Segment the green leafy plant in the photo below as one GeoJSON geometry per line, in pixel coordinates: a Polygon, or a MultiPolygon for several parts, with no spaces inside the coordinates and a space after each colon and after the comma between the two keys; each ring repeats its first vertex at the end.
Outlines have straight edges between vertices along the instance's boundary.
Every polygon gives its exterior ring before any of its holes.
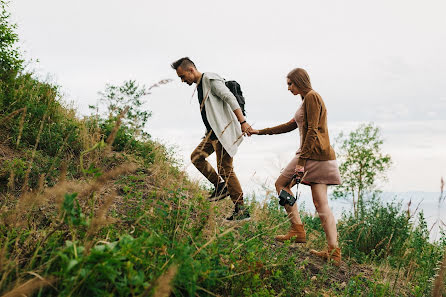
{"type": "Polygon", "coordinates": [[[87,226],[88,224],[85,216],[82,212],[82,210],[76,198],[78,194],[77,193],[73,193],[71,194],[65,194],[63,203],[64,219],[64,220],[68,225],[73,226],[87,226]]]}

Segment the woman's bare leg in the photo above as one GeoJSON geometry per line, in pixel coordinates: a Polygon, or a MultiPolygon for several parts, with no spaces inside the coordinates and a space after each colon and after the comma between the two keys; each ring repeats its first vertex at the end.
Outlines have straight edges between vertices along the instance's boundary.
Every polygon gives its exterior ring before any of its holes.
{"type": "Polygon", "coordinates": [[[327,241],[329,246],[334,247],[338,247],[337,235],[336,224],[334,216],[331,210],[328,205],[327,188],[327,184],[312,184],[311,187],[312,192],[313,202],[318,213],[324,230],[326,234],[327,241]]]}
{"type": "MultiPolygon", "coordinates": [[[[285,207],[286,210],[290,221],[293,225],[302,224],[302,223],[298,209],[297,202],[292,206],[286,204],[285,207]]],[[[293,195],[289,184],[290,184],[291,179],[280,175],[278,179],[276,180],[275,185],[277,193],[278,195],[282,189],[286,191],[290,194],[293,195]]]]}

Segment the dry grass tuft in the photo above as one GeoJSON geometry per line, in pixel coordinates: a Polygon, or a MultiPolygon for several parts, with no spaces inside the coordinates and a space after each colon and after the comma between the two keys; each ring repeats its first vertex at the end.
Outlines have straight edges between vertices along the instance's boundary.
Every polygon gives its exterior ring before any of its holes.
{"type": "Polygon", "coordinates": [[[26,106],[22,113],[22,116],[20,120],[19,127],[19,132],[16,144],[16,147],[17,149],[20,143],[21,138],[23,131],[24,125],[26,114],[26,106]]]}
{"type": "Polygon", "coordinates": [[[5,270],[4,267],[8,265],[6,264],[10,261],[9,260],[7,257],[7,247],[8,237],[6,237],[4,241],[3,246],[0,245],[0,271],[4,271],[5,270]]]}
{"type": "Polygon", "coordinates": [[[2,296],[5,297],[17,297],[30,296],[36,291],[42,288],[47,286],[51,286],[55,281],[55,278],[51,278],[45,279],[41,277],[36,276],[36,277],[20,285],[4,295],[2,296]]]}
{"type": "MultiPolygon", "coordinates": [[[[20,113],[25,114],[26,114],[26,107],[22,108],[10,113],[10,114],[5,117],[1,119],[0,120],[0,124],[2,124],[6,122],[12,118],[16,115],[20,113]]],[[[23,115],[22,116],[23,118],[23,115]]]]}
{"type": "Polygon", "coordinates": [[[212,238],[209,240],[199,248],[196,250],[192,256],[193,257],[194,257],[198,254],[209,245],[214,241],[218,238],[216,237],[222,237],[227,234],[235,230],[236,226],[234,226],[227,229],[223,232],[217,236],[216,234],[213,238],[212,238]]]}
{"type": "MultiPolygon", "coordinates": [[[[28,221],[16,218],[23,218],[31,211],[35,210],[36,207],[40,207],[48,204],[52,209],[56,208],[60,209],[63,203],[65,194],[75,192],[80,193],[79,197],[86,199],[93,193],[100,189],[110,180],[125,174],[133,172],[137,169],[137,165],[132,163],[123,164],[107,172],[89,184],[74,182],[66,182],[66,163],[64,162],[61,169],[61,175],[58,182],[54,187],[48,188],[44,188],[44,175],[40,175],[38,191],[29,191],[22,193],[15,207],[9,214],[4,217],[4,223],[13,226],[19,226],[28,221]],[[52,200],[54,204],[50,204],[52,200]]],[[[106,202],[98,212],[99,217],[94,222],[95,227],[91,230],[92,234],[96,232],[96,227],[99,228],[105,224],[109,224],[111,221],[105,218],[105,214],[108,210],[113,202],[115,196],[111,197],[106,197],[106,202]]]]}
{"type": "Polygon", "coordinates": [[[446,199],[446,195],[444,195],[444,189],[445,183],[443,177],[441,177],[441,185],[440,190],[441,188],[440,196],[439,200],[440,202],[445,200],[446,199]]]}
{"type": "Polygon", "coordinates": [[[433,292],[433,296],[436,297],[438,297],[445,296],[441,294],[444,292],[445,275],[446,267],[446,248],[443,256],[443,260],[441,264],[434,282],[433,292]]]}
{"type": "Polygon", "coordinates": [[[112,145],[114,141],[121,124],[122,119],[127,113],[129,109],[129,106],[127,106],[124,110],[123,109],[117,118],[115,125],[112,131],[108,137],[106,141],[106,143],[110,146],[112,145]]]}
{"type": "Polygon", "coordinates": [[[68,165],[66,160],[64,160],[61,165],[61,170],[59,178],[59,183],[65,182],[66,181],[66,177],[67,173],[68,165]]]}
{"type": "MultiPolygon", "coordinates": [[[[148,88],[148,91],[151,91],[154,88],[160,87],[162,85],[169,83],[173,81],[172,79],[163,79],[158,82],[152,85],[148,88]]],[[[148,92],[147,94],[151,94],[152,93],[148,92]]]]}
{"type": "Polygon", "coordinates": [[[172,290],[171,283],[174,278],[176,274],[178,269],[177,265],[173,265],[169,267],[169,268],[165,273],[158,278],[156,283],[157,283],[156,289],[154,295],[154,297],[169,297],[172,290]]]}
{"type": "Polygon", "coordinates": [[[209,211],[206,223],[203,229],[203,235],[205,239],[209,240],[215,236],[216,234],[216,226],[217,228],[216,220],[216,216],[215,211],[213,206],[211,206],[209,210],[209,211]]]}
{"type": "Polygon", "coordinates": [[[82,185],[78,183],[72,182],[68,182],[64,181],[60,182],[53,187],[44,189],[42,192],[27,192],[22,195],[19,200],[15,207],[15,210],[10,213],[5,219],[5,222],[9,224],[14,226],[18,226],[22,224],[26,220],[20,220],[17,218],[23,218],[28,212],[32,210],[36,207],[41,206],[51,200],[55,201],[57,206],[60,208],[63,202],[63,197],[65,193],[70,192],[77,192],[82,189],[82,185]]]}
{"type": "Polygon", "coordinates": [[[43,173],[39,175],[38,185],[37,190],[38,193],[42,192],[44,188],[45,177],[45,173],[44,175],[43,173]]]}
{"type": "Polygon", "coordinates": [[[13,169],[10,170],[10,175],[8,179],[8,183],[7,186],[8,190],[12,192],[14,190],[15,186],[15,173],[13,169]]]}
{"type": "Polygon", "coordinates": [[[116,198],[117,194],[118,193],[114,192],[105,197],[104,202],[104,203],[98,210],[96,216],[92,219],[91,223],[87,232],[87,237],[91,237],[92,236],[98,232],[100,228],[109,224],[113,223],[115,220],[114,218],[110,218],[106,217],[106,215],[116,198]]]}
{"type": "Polygon", "coordinates": [[[103,187],[106,182],[119,176],[130,173],[136,171],[138,167],[136,164],[132,163],[127,163],[129,164],[124,164],[117,167],[105,173],[98,178],[92,183],[86,186],[84,190],[80,193],[79,197],[89,197],[93,192],[97,191],[102,187],[103,187]]]}

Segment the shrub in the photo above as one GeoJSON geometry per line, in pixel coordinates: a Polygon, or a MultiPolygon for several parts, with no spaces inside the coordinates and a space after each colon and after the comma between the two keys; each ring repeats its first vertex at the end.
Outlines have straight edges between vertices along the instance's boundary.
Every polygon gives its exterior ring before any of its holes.
{"type": "MultiPolygon", "coordinates": [[[[10,15],[6,9],[9,2],[2,0],[0,2],[0,82],[6,81],[10,78],[15,76],[17,72],[23,68],[23,60],[20,52],[17,46],[19,39],[17,33],[15,32],[16,28],[16,25],[10,23],[10,15]]],[[[0,88],[4,86],[0,86],[0,88]]]]}
{"type": "Polygon", "coordinates": [[[394,203],[387,203],[385,206],[377,197],[368,203],[357,218],[351,213],[344,213],[338,227],[339,231],[340,240],[344,245],[343,250],[348,256],[356,259],[357,261],[362,262],[373,259],[383,259],[389,256],[400,254],[405,241],[409,236],[411,229],[411,224],[406,214],[401,211],[401,205],[394,203]]]}
{"type": "MultiPolygon", "coordinates": [[[[414,296],[426,296],[430,292],[437,265],[442,258],[446,237],[444,233],[440,242],[434,243],[429,242],[429,231],[423,213],[419,212],[417,221],[408,217],[406,212],[402,210],[401,204],[392,202],[384,204],[378,199],[373,199],[365,207],[358,218],[352,213],[344,213],[338,224],[338,230],[343,253],[361,263],[371,263],[392,266],[396,271],[395,281],[404,276],[407,283],[412,283],[414,296]]],[[[360,290],[363,283],[359,278],[349,285],[349,290],[360,290]]]]}

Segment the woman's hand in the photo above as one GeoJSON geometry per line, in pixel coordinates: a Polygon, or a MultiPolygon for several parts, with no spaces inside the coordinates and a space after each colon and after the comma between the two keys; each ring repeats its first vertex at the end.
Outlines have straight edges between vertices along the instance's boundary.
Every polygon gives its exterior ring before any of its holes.
{"type": "Polygon", "coordinates": [[[257,134],[259,134],[259,130],[255,129],[254,130],[251,126],[250,132],[249,130],[250,135],[257,134]]]}
{"type": "Polygon", "coordinates": [[[300,165],[296,165],[295,170],[295,174],[302,177],[304,173],[304,166],[300,165]]]}

